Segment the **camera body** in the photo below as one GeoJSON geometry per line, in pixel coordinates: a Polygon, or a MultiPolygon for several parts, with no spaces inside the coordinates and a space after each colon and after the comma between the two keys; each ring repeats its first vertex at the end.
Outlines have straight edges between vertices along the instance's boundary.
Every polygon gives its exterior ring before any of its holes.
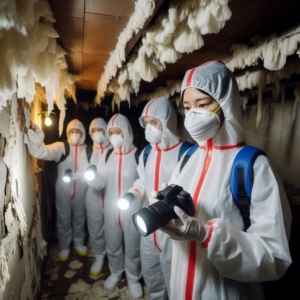
{"type": "Polygon", "coordinates": [[[152,233],[173,219],[177,219],[178,217],[174,211],[174,206],[178,206],[186,213],[190,216],[194,216],[196,212],[192,198],[188,192],[184,191],[182,187],[177,185],[172,184],[163,190],[158,192],[157,198],[160,200],[153,204],[143,208],[137,212],[133,214],[132,218],[135,226],[138,231],[144,236],[146,236],[152,233]]]}
{"type": "MultiPolygon", "coordinates": [[[[192,197],[190,195],[187,191],[184,191],[182,187],[174,184],[172,184],[168,186],[163,190],[158,192],[157,199],[167,202],[168,202],[169,206],[171,201],[172,209],[173,211],[175,205],[179,207],[186,213],[190,216],[194,216],[196,212],[195,209],[192,197]]],[[[174,212],[174,217],[172,218],[178,218],[178,217],[174,212]]]]}

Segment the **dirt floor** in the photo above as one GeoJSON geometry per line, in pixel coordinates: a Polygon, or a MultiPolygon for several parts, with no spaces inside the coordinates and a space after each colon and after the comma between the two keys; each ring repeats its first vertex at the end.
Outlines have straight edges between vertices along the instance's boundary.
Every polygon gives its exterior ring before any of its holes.
{"type": "MultiPolygon", "coordinates": [[[[128,289],[125,274],[114,291],[105,290],[103,286],[105,280],[110,274],[107,261],[106,261],[101,274],[98,278],[94,278],[89,275],[89,271],[93,261],[90,246],[89,249],[89,254],[84,257],[78,255],[72,245],[70,252],[69,259],[63,263],[58,260],[58,246],[54,237],[50,246],[46,260],[46,265],[44,274],[42,274],[42,281],[40,299],[56,299],[79,300],[92,300],[96,299],[111,300],[126,300],[132,299],[128,289]]],[[[143,285],[144,289],[144,300],[148,299],[146,296],[146,290],[145,285],[143,285]]]]}

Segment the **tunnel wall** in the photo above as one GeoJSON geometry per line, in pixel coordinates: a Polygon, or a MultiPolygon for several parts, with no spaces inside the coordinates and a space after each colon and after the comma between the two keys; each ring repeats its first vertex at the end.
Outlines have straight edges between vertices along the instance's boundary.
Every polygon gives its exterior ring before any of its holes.
{"type": "MultiPolygon", "coordinates": [[[[43,237],[44,234],[43,229],[41,211],[41,192],[40,185],[41,181],[40,170],[36,160],[33,160],[29,155],[24,142],[24,134],[29,126],[30,122],[30,107],[22,100],[18,100],[15,98],[8,102],[7,108],[0,108],[0,225],[0,299],[36,299],[39,291],[41,268],[41,263],[42,259],[46,253],[46,243],[43,237]]],[[[39,123],[39,106],[36,102],[31,109],[32,116],[35,123],[39,123]]]]}
{"type": "Polygon", "coordinates": [[[281,178],[283,182],[286,180],[298,188],[300,188],[300,153],[299,149],[300,143],[300,112],[299,103],[296,107],[295,118],[293,121],[293,110],[295,106],[295,101],[287,101],[283,104],[279,101],[263,105],[263,117],[258,127],[256,127],[256,111],[255,106],[251,109],[246,110],[242,115],[243,124],[246,134],[246,142],[251,145],[259,147],[265,151],[269,159],[281,178]]]}

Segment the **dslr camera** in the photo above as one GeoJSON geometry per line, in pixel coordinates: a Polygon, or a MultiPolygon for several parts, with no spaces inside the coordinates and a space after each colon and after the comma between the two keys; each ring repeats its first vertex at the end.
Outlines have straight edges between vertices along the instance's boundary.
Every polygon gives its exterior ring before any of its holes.
{"type": "Polygon", "coordinates": [[[157,197],[159,201],[153,204],[143,208],[133,214],[132,218],[136,228],[143,236],[147,236],[155,231],[159,228],[167,223],[173,219],[178,219],[178,217],[174,211],[174,206],[178,206],[186,213],[190,216],[194,216],[196,212],[195,210],[194,203],[192,198],[188,192],[183,190],[181,186],[172,184],[167,187],[163,190],[159,191],[157,197]]]}

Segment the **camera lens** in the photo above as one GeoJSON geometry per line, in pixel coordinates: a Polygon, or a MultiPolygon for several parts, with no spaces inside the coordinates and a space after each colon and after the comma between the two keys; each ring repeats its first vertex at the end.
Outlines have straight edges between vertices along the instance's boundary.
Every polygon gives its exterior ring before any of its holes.
{"type": "Polygon", "coordinates": [[[133,220],[134,224],[137,229],[143,236],[147,236],[155,231],[159,228],[167,223],[171,220],[176,216],[173,209],[174,205],[171,201],[165,198],[165,199],[157,202],[147,207],[145,207],[133,214],[133,220]]]}

